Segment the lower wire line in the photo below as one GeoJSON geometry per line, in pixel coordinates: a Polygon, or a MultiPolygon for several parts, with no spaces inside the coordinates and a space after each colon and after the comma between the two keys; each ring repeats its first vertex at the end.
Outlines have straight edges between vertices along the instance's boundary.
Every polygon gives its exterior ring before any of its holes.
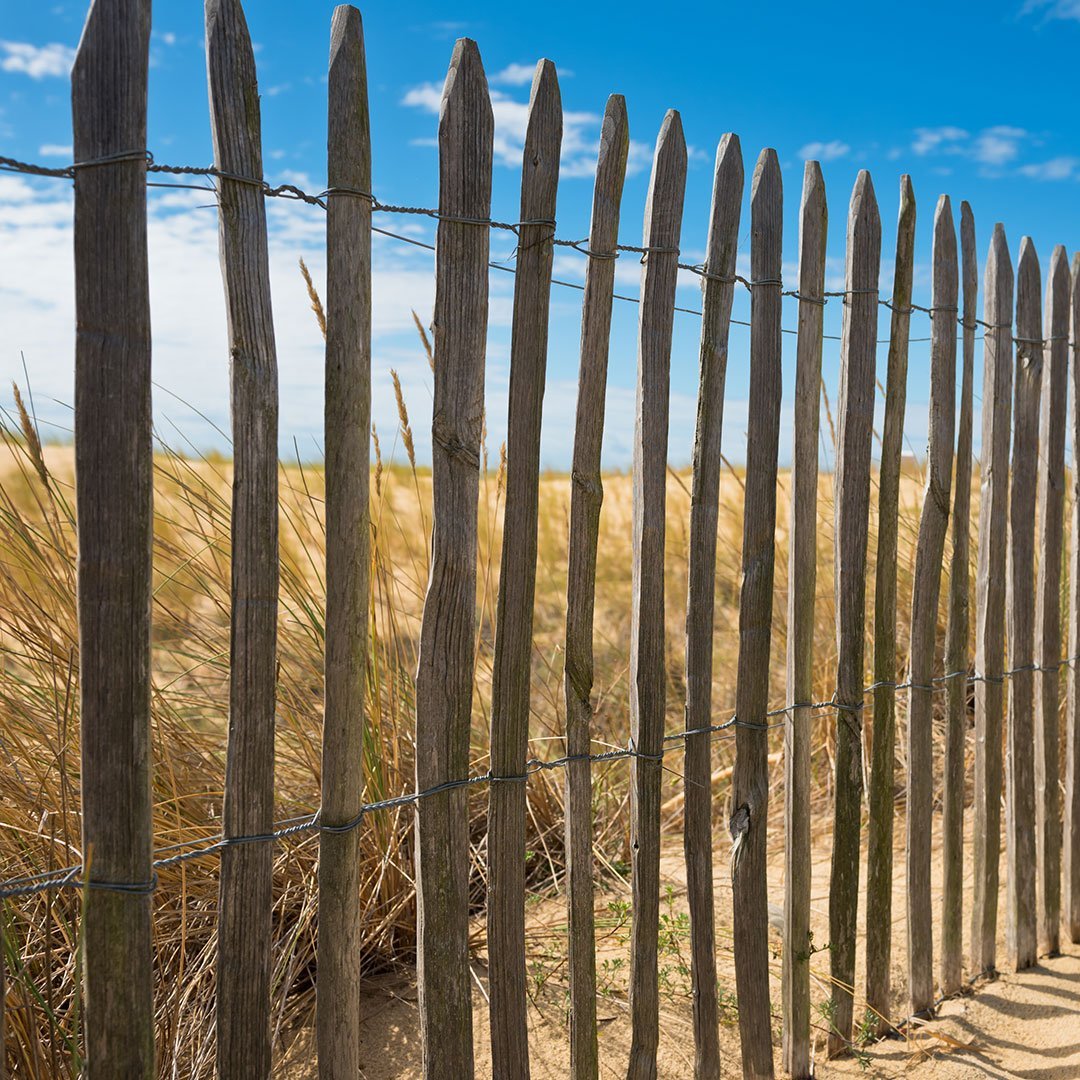
{"type": "MultiPolygon", "coordinates": [[[[370,814],[421,804],[423,800],[460,789],[499,782],[524,782],[535,773],[558,770],[578,763],[601,764],[627,759],[661,762],[667,751],[662,747],[658,753],[646,753],[634,747],[632,739],[626,747],[618,747],[594,754],[576,754],[548,760],[530,756],[525,763],[523,774],[498,776],[491,771],[441,783],[423,791],[406,793],[363,805],[354,817],[336,825],[321,821],[321,810],[280,821],[267,833],[231,837],[219,836],[198,841],[179,843],[157,849],[150,881],[129,883],[100,881],[82,878],[82,863],[57,870],[19,877],[0,882],[0,901],[23,898],[61,889],[88,889],[143,895],[153,894],[158,884],[158,872],[220,853],[230,847],[259,843],[267,843],[320,833],[343,834],[357,829],[370,814]]],[[[864,703],[843,704],[836,699],[782,706],[766,712],[762,721],[743,721],[735,713],[721,723],[665,734],[661,744],[680,743],[705,735],[734,738],[736,729],[767,732],[785,726],[789,717],[832,710],[848,714],[863,712],[864,703]]],[[[1005,679],[1022,673],[1055,672],[1080,660],[1080,653],[1049,665],[1033,664],[1002,671],[999,676],[958,670],[931,679],[932,685],[881,681],[864,688],[864,696],[882,688],[896,692],[914,689],[940,693],[950,681],[962,677],[969,683],[1003,683],[1005,679]]]]}

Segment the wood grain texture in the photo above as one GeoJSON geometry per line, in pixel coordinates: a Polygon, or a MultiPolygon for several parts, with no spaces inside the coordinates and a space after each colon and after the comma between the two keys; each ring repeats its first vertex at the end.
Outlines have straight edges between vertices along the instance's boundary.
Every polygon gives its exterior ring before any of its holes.
{"type": "MultiPolygon", "coordinates": [[[[489,229],[467,222],[442,220],[438,224],[434,324],[435,381],[432,430],[433,522],[431,569],[422,620],[416,687],[416,783],[419,791],[468,775],[476,616],[477,517],[488,302],[489,229]]],[[[424,1080],[459,1080],[474,1075],[468,940],[468,818],[465,788],[457,788],[426,798],[416,809],[416,847],[419,1003],[424,1080]]],[[[485,221],[490,214],[493,141],[493,120],[487,84],[476,42],[463,37],[455,45],[443,92],[439,126],[440,214],[485,221]]]]}
{"type": "Polygon", "coordinates": [[[945,648],[945,671],[953,676],[947,684],[946,735],[943,786],[943,885],[940,977],[942,994],[952,995],[961,989],[963,970],[962,916],[963,896],[965,761],[968,706],[970,555],[970,521],[973,419],[973,385],[978,279],[974,218],[968,202],[961,202],[962,362],[961,394],[955,463],[948,615],[945,648]]]}
{"type": "Polygon", "coordinates": [[[1070,274],[1066,249],[1059,244],[1052,253],[1046,288],[1044,369],[1041,396],[1038,470],[1038,558],[1035,623],[1035,662],[1043,669],[1035,674],[1035,820],[1036,824],[1038,951],[1055,956],[1060,952],[1061,869],[1060,731],[1059,718],[1062,647],[1061,618],[1061,590],[1065,479],[1065,441],[1067,421],[1069,332],[1070,326],[1070,274]]]}
{"type": "Polygon", "coordinates": [[[775,551],[776,478],[782,383],[781,294],[783,202],[780,168],[775,151],[767,148],[759,156],[751,185],[751,310],[749,394],[736,702],[736,755],[731,792],[733,924],[735,967],[743,1073],[745,1078],[771,1078],[773,1074],[769,980],[768,910],[766,846],[769,783],[767,722],[775,551]]]}
{"type": "Polygon", "coordinates": [[[633,534],[630,684],[631,739],[638,754],[631,764],[631,825],[632,903],[630,998],[632,1033],[628,1080],[655,1080],[659,1027],[658,962],[661,759],[666,707],[664,572],[670,361],[678,255],[687,166],[686,145],[678,112],[667,112],[658,136],[645,211],[643,246],[655,249],[644,260],[639,311],[638,372],[633,468],[633,534]]]}
{"type": "Polygon", "coordinates": [[[881,454],[878,482],[878,533],[875,574],[873,709],[869,795],[866,909],[876,913],[866,926],[866,1006],[877,1019],[876,1033],[888,1032],[892,1004],[891,969],[894,816],[895,812],[896,597],[897,587],[898,508],[905,413],[915,240],[916,202],[910,176],[901,176],[881,454]]]}
{"type": "MultiPolygon", "coordinates": [[[[368,199],[342,192],[327,195],[326,367],[325,372],[326,592],[325,695],[322,759],[321,822],[336,827],[354,820],[363,802],[363,750],[368,638],[370,539],[369,502],[369,434],[371,417],[371,205],[368,199]]],[[[317,1044],[320,1080],[354,1080],[360,1071],[360,979],[361,973],[360,828],[344,833],[320,832],[318,914],[317,1044]]],[[[359,10],[340,4],[332,19],[328,84],[328,187],[367,192],[371,190],[371,146],[363,29],[359,10]]]]}
{"type": "MultiPolygon", "coordinates": [[[[573,759],[566,770],[566,832],[570,995],[570,1074],[573,1080],[597,1080],[599,1067],[596,1015],[596,974],[593,865],[593,819],[591,765],[587,758],[591,750],[592,689],[594,676],[593,629],[599,520],[602,498],[601,457],[615,268],[613,258],[589,258],[585,269],[579,375],[573,455],[569,537],[564,679],[567,754],[573,759]]],[[[600,138],[588,248],[599,255],[615,252],[629,146],[629,130],[624,97],[612,94],[606,105],[600,138]]]]}
{"type": "MultiPolygon", "coordinates": [[[[787,705],[813,702],[813,670],[817,553],[818,444],[824,307],[814,299],[822,298],[825,274],[828,216],[825,186],[819,162],[809,160],[805,166],[800,212],[797,349],[791,487],[786,666],[787,705]]],[[[812,710],[792,707],[785,720],[785,873],[782,981],[783,1067],[797,1080],[811,1077],[810,1042],[810,962],[811,846],[810,822],[812,710]]]]}
{"type": "MultiPolygon", "coordinates": [[[[693,456],[686,628],[686,694],[685,727],[690,732],[712,726],[713,642],[716,557],[723,408],[744,171],[739,138],[727,133],[721,140],[716,155],[705,265],[708,273],[702,283],[702,330],[700,346],[700,375],[693,456]]],[[[712,1080],[720,1077],[719,1014],[716,977],[712,842],[711,732],[687,737],[684,764],[684,848],[691,927],[691,975],[695,1044],[695,1080],[712,1080]]]]}
{"type": "Polygon", "coordinates": [[[938,200],[933,227],[931,378],[926,477],[916,550],[912,598],[907,747],[907,894],[908,992],[911,1013],[927,1014],[934,1002],[933,958],[933,905],[931,895],[931,852],[933,805],[933,679],[937,642],[938,604],[945,542],[948,528],[955,421],[956,327],[958,288],[957,241],[950,200],[944,195],[938,200]]]}
{"type": "Polygon", "coordinates": [[[859,885],[861,809],[863,787],[861,731],[862,727],[866,564],[878,306],[878,288],[881,238],[880,217],[870,175],[861,170],[852,193],[847,226],[846,291],[842,328],[838,442],[835,485],[835,604],[837,631],[837,730],[834,793],[834,825],[829,904],[833,1017],[828,1050],[830,1056],[847,1052],[852,1028],[856,927],[859,885]]]}
{"type": "Polygon", "coordinates": [[[541,418],[546,369],[554,225],[562,132],[562,108],[555,65],[547,59],[538,63],[532,86],[524,144],[520,213],[521,222],[515,275],[506,451],[506,495],[492,677],[491,764],[493,779],[489,793],[488,844],[488,940],[492,1070],[498,1077],[529,1077],[525,939],[526,794],[524,782],[529,726],[533,614],[535,585],[541,418]]]}
{"type": "Polygon", "coordinates": [[[976,672],[980,677],[975,684],[975,765],[973,829],[973,891],[970,966],[976,974],[995,970],[1001,824],[1003,689],[1007,560],[1007,517],[1011,428],[1012,366],[1013,269],[1003,226],[999,222],[994,228],[985,268],[983,321],[991,327],[984,330],[979,532],[976,580],[976,672]]]}
{"type": "MultiPolygon", "coordinates": [[[[72,71],[72,110],[75,162],[89,162],[114,155],[134,155],[128,160],[86,166],[76,171],[74,209],[75,312],[75,431],[82,778],[82,840],[88,881],[140,885],[151,881],[152,832],[150,717],[151,669],[151,562],[152,526],[151,336],[147,252],[145,163],[150,0],[96,0],[89,12],[72,71]]],[[[155,1074],[151,907],[150,895],[94,888],[87,892],[82,929],[86,1077],[152,1078],[155,1074]]]]}
{"type": "MultiPolygon", "coordinates": [[[[1063,816],[1063,914],[1067,932],[1073,944],[1080,943],[1080,688],[1078,684],[1078,663],[1072,659],[1066,668],[1067,684],[1065,755],[1065,782],[1063,816]]],[[[1069,622],[1068,655],[1073,659],[1080,651],[1080,252],[1076,252],[1072,260],[1070,319],[1071,328],[1072,376],[1071,412],[1073,454],[1072,471],[1072,512],[1069,580],[1069,622]]]]}
{"type": "MultiPolygon", "coordinates": [[[[277,366],[270,289],[264,197],[259,186],[223,178],[219,182],[219,243],[228,325],[234,470],[232,502],[230,708],[223,820],[224,836],[262,835],[272,829],[274,802],[274,744],[278,567],[277,432],[278,409],[277,366]]],[[[217,980],[218,1076],[232,1080],[266,1078],[270,1069],[271,884],[273,844],[257,843],[227,848],[222,852],[217,980]]],[[[260,116],[254,56],[240,0],[206,0],[205,11],[210,112],[215,162],[223,172],[259,179],[262,175],[260,116]]]]}
{"type": "Polygon", "coordinates": [[[1040,400],[1043,360],[1041,313],[1041,277],[1037,254],[1030,237],[1023,237],[1017,269],[1017,353],[1009,523],[1008,612],[1009,665],[1008,730],[1006,752],[1007,952],[1016,971],[1032,965],[1036,959],[1036,860],[1034,782],[1034,606],[1035,583],[1034,550],[1040,400]]]}

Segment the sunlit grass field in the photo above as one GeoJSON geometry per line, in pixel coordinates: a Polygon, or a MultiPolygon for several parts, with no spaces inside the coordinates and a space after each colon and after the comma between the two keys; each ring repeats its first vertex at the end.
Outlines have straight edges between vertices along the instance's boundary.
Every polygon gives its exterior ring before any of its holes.
{"type": "MultiPolygon", "coordinates": [[[[69,446],[42,446],[22,403],[3,424],[0,458],[0,859],[5,879],[81,862],[73,453],[69,446]]],[[[220,831],[229,673],[230,462],[222,457],[183,456],[159,445],[155,465],[153,749],[156,847],[163,848],[212,837],[220,831]]],[[[398,431],[377,431],[373,442],[371,620],[365,757],[366,797],[370,802],[413,789],[413,683],[431,529],[431,477],[415,463],[407,404],[399,394],[398,431]]],[[[324,480],[321,466],[294,462],[280,466],[281,582],[276,770],[277,818],[288,820],[318,807],[324,634],[324,480]]],[[[6,902],[1,912],[8,987],[8,1063],[17,1077],[77,1077],[80,1067],[80,893],[69,890],[6,902]]],[[[212,1076],[217,862],[209,858],[162,870],[154,904],[160,1076],[212,1076]]],[[[629,733],[629,684],[631,485],[629,475],[606,475],[597,568],[594,750],[624,746],[629,733]]],[[[530,753],[548,759],[564,753],[562,681],[570,479],[553,473],[541,479],[530,753]]],[[[314,1004],[317,840],[310,834],[276,847],[273,1019],[279,1049],[312,1018],[314,1004]]],[[[365,969],[372,976],[413,960],[412,809],[372,814],[362,828],[365,969]]],[[[477,645],[472,741],[473,770],[486,771],[505,464],[499,447],[484,446],[480,491],[477,645]]],[[[722,478],[716,584],[714,723],[730,716],[735,696],[743,480],[738,469],[726,465],[722,478]]],[[[689,469],[669,471],[666,566],[668,731],[683,725],[685,612],[690,496],[689,469]]],[[[529,780],[529,882],[536,898],[557,897],[563,882],[563,775],[541,771],[529,780]]],[[[628,869],[628,764],[619,760],[594,770],[596,853],[602,879],[616,882],[628,869]]],[[[831,473],[820,480],[815,677],[820,698],[830,697],[835,666],[831,473]]],[[[904,657],[922,479],[918,467],[907,467],[901,494],[898,635],[904,657]]],[[[771,698],[783,704],[789,477],[782,472],[779,481],[771,698]]],[[[824,713],[815,722],[814,761],[819,828],[827,832],[834,718],[824,713]]],[[[470,796],[474,908],[483,904],[486,791],[474,786],[470,796]]],[[[681,832],[681,760],[676,743],[665,769],[664,832],[674,848],[681,832]]],[[[728,851],[723,819],[733,741],[718,738],[714,752],[717,851],[728,851]]],[[[872,599],[876,507],[871,512],[868,602],[872,599]]],[[[773,767],[773,812],[781,809],[782,764],[773,767]]],[[[823,417],[823,460],[832,460],[831,419],[823,417]]],[[[780,762],[782,731],[770,734],[774,762],[780,762]]]]}

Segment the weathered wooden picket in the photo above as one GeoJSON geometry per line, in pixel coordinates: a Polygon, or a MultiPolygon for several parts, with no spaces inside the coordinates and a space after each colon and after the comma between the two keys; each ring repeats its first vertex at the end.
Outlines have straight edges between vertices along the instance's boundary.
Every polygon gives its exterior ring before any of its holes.
{"type": "MultiPolygon", "coordinates": [[[[629,649],[632,891],[630,1078],[656,1077],[659,1030],[661,776],[666,740],[685,742],[684,842],[691,944],[696,1077],[721,1076],[714,913],[712,735],[735,729],[736,759],[730,788],[731,888],[742,1069],[747,1078],[774,1075],[766,842],[771,730],[782,725],[784,746],[785,895],[782,968],[783,1069],[810,1077],[810,718],[831,708],[836,728],[829,942],[833,1001],[828,1047],[834,1055],[850,1049],[855,1004],[865,716],[870,715],[866,980],[867,1024],[880,1034],[902,1021],[890,1009],[897,694],[907,691],[906,905],[909,1012],[924,1015],[936,1005],[931,887],[936,683],[947,682],[943,775],[944,895],[937,987],[948,996],[962,988],[965,737],[974,685],[974,880],[968,975],[992,972],[996,966],[1001,798],[1006,797],[1008,962],[1020,969],[1059,947],[1060,923],[1080,942],[1080,257],[1054,249],[1042,317],[1039,258],[1025,237],[1014,277],[1005,234],[994,227],[984,277],[983,317],[978,319],[975,218],[965,202],[958,237],[948,196],[941,196],[933,221],[932,307],[912,304],[916,195],[902,180],[891,299],[879,296],[881,220],[868,173],[857,176],[847,217],[847,261],[843,290],[825,292],[827,199],[815,162],[805,166],[796,289],[784,292],[781,169],[775,150],[758,157],[750,188],[750,279],[735,274],[744,182],[742,150],[736,135],[723,137],[716,156],[705,264],[679,263],[687,155],[679,113],[665,116],[655,147],[641,247],[637,412],[633,458],[632,632],[629,649]],[[681,268],[702,278],[700,385],[693,455],[685,656],[685,731],[669,734],[664,594],[668,401],[676,286],[681,268]],[[736,285],[750,290],[749,402],[735,718],[718,721],[712,699],[716,544],[728,334],[736,285]],[[836,695],[813,702],[820,387],[824,312],[829,297],[843,300],[835,504],[836,695]],[[896,655],[897,521],[911,313],[932,318],[929,456],[913,576],[911,643],[906,661],[896,655]],[[783,296],[798,300],[784,708],[770,711],[783,296]],[[881,306],[891,308],[876,533],[872,687],[864,687],[873,420],[881,306]],[[982,440],[973,665],[968,654],[974,359],[978,329],[983,337],[982,440]],[[1067,590],[1068,650],[1062,648],[1066,401],[1072,355],[1073,538],[1067,590]],[[945,642],[938,642],[938,609],[950,522],[952,531],[945,642]],[[1060,670],[1067,669],[1066,735],[1059,735],[1060,670]],[[957,339],[963,344],[957,433],[957,339]]],[[[75,164],[77,475],[88,1076],[154,1077],[151,898],[155,880],[150,812],[151,342],[146,234],[146,104],[151,0],[98,0],[92,5],[72,76],[75,164]]],[[[480,51],[463,38],[453,50],[439,117],[431,566],[420,635],[415,701],[418,985],[424,1075],[459,1080],[474,1073],[466,810],[476,619],[478,469],[483,421],[494,122],[480,51]]],[[[207,66],[229,340],[235,482],[232,509],[231,691],[221,859],[216,1024],[218,1074],[229,1080],[270,1076],[275,637],[278,616],[277,390],[256,66],[240,0],[206,0],[207,66]]],[[[327,612],[320,832],[317,1045],[320,1077],[355,1080],[361,1068],[358,833],[371,811],[362,801],[369,556],[372,150],[360,12],[344,4],[335,11],[330,35],[326,303],[327,612]]],[[[563,114],[555,65],[543,59],[535,71],[524,148],[512,326],[506,491],[491,711],[487,931],[493,1075],[526,1078],[530,1071],[526,988],[525,787],[529,771],[530,669],[538,526],[539,459],[563,114]]],[[[602,425],[628,126],[626,105],[618,95],[607,102],[586,256],[569,540],[565,647],[570,1072],[575,1080],[598,1077],[590,719],[593,679],[592,632],[600,503],[602,425]]]]}

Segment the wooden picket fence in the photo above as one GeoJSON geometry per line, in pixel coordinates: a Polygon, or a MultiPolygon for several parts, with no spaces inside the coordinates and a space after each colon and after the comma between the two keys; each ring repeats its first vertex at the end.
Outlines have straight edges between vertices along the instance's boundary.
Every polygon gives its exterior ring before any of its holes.
{"type": "MultiPolygon", "coordinates": [[[[833,1005],[829,1052],[851,1047],[864,790],[863,719],[871,704],[865,997],[883,1032],[902,1018],[889,1015],[897,691],[907,691],[907,987],[912,1015],[935,1008],[931,831],[933,814],[932,689],[948,681],[944,762],[944,892],[937,982],[943,994],[960,991],[963,979],[963,805],[968,685],[975,691],[974,909],[968,939],[968,973],[992,972],[996,966],[1001,797],[1006,796],[1008,963],[1017,969],[1058,948],[1062,915],[1070,939],[1080,941],[1080,698],[1073,664],[1063,658],[1061,605],[1068,358],[1073,327],[1073,401],[1079,393],[1080,261],[1054,251],[1042,316],[1040,267],[1033,244],[1023,240],[1015,276],[1002,226],[995,226],[983,275],[983,317],[978,319],[975,220],[965,202],[958,238],[951,201],[942,195],[933,218],[933,300],[928,310],[912,304],[916,198],[903,178],[891,300],[879,288],[882,227],[870,174],[861,171],[849,202],[845,288],[825,292],[826,188],[818,164],[809,162],[801,198],[797,288],[782,285],[783,192],[778,156],[766,149],[757,160],[750,193],[751,278],[735,274],[744,180],[742,150],[733,134],[718,148],[702,284],[701,374],[694,453],[686,620],[685,837],[693,980],[693,1026],[699,1079],[720,1076],[720,1047],[714,932],[711,744],[717,731],[734,728],[737,751],[730,792],[735,965],[743,1071],[748,1078],[774,1075],[765,862],[770,728],[784,726],[783,1068],[810,1077],[810,718],[823,705],[812,701],[822,311],[829,296],[843,302],[839,429],[835,464],[835,822],[828,913],[833,1005]],[[750,381],[735,718],[718,722],[712,704],[713,615],[722,415],[733,296],[737,285],[751,290],[750,381]],[[931,317],[929,461],[916,553],[908,681],[899,686],[896,642],[897,519],[910,319],[920,309],[931,317]],[[781,378],[781,309],[784,294],[798,303],[785,709],[769,710],[781,378]],[[878,504],[872,687],[864,688],[867,560],[879,311],[891,311],[878,504]],[[968,654],[974,360],[978,333],[984,341],[974,660],[968,654]],[[949,525],[953,524],[944,674],[935,679],[937,608],[949,525]],[[1068,669],[1067,734],[1058,734],[1060,667],[1068,669]]],[[[151,327],[145,213],[149,0],[98,0],[92,6],[74,67],[76,337],[76,451],[84,848],[85,1037],[89,1076],[154,1077],[151,896],[154,884],[150,775],[151,327]]],[[[658,955],[661,765],[666,733],[664,552],[669,373],[688,153],[678,113],[668,112],[657,139],[640,247],[617,244],[629,139],[625,102],[612,95],[604,112],[586,260],[569,543],[565,646],[570,1045],[574,1080],[596,1080],[598,1072],[591,797],[592,622],[601,495],[601,444],[616,258],[620,249],[642,254],[634,457],[630,742],[632,914],[630,1080],[656,1077],[659,1039],[658,955]]],[[[432,454],[434,506],[430,575],[416,676],[416,884],[419,1002],[425,1076],[452,1080],[474,1074],[469,947],[467,817],[475,623],[478,486],[487,328],[494,125],[480,54],[474,41],[459,40],[451,58],[439,119],[432,454]]],[[[232,515],[232,673],[218,920],[217,1073],[228,1080],[265,1080],[270,1074],[271,868],[274,806],[275,633],[277,632],[277,379],[255,61],[240,0],[206,0],[206,47],[227,314],[235,480],[232,515]]],[[[365,826],[362,773],[369,569],[372,157],[361,14],[347,5],[335,10],[330,34],[326,322],[326,661],[320,832],[317,1021],[319,1076],[353,1080],[363,1066],[360,1047],[359,830],[365,826]]],[[[493,667],[487,917],[493,1075],[528,1076],[524,843],[540,442],[562,126],[557,70],[549,60],[538,65],[528,106],[513,306],[504,534],[493,667]]],[[[1080,650],[1080,497],[1073,498],[1067,653],[1080,650]]],[[[1072,414],[1074,453],[1080,450],[1080,408],[1072,414]]]]}

